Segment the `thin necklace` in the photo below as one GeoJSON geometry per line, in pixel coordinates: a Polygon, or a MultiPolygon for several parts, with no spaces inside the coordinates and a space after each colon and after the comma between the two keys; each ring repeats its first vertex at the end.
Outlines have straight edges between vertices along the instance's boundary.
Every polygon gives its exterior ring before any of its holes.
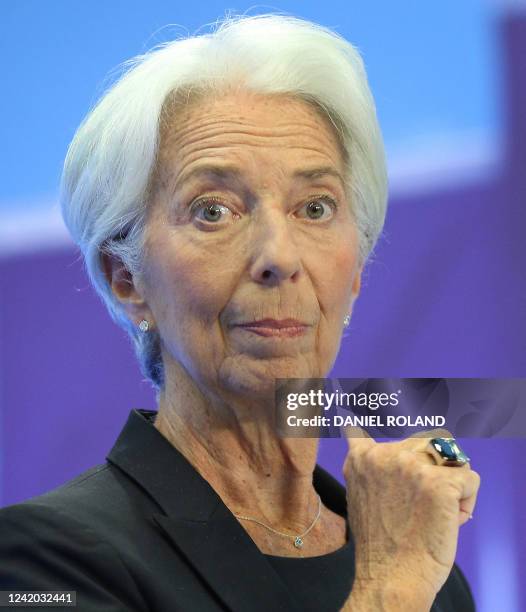
{"type": "Polygon", "coordinates": [[[285,533],[278,531],[258,520],[254,518],[242,515],[234,514],[235,517],[239,519],[254,522],[264,527],[270,531],[278,535],[292,539],[293,543],[296,548],[302,548],[303,544],[303,538],[309,533],[316,523],[320,515],[321,511],[321,499],[318,494],[318,510],[316,516],[311,524],[306,531],[298,535],[293,535],[285,533]]]}

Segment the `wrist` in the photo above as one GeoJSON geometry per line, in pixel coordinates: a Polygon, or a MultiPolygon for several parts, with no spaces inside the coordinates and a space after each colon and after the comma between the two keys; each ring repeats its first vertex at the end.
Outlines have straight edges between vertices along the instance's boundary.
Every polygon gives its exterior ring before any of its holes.
{"type": "Polygon", "coordinates": [[[349,610],[356,612],[429,612],[435,597],[410,587],[405,582],[386,580],[379,582],[371,580],[365,580],[357,578],[354,582],[349,602],[349,610]]]}

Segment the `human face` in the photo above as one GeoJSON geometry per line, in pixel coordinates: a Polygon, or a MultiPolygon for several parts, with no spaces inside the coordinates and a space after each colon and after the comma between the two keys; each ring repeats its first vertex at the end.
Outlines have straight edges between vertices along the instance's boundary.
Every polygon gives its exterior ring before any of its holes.
{"type": "Polygon", "coordinates": [[[149,316],[160,332],[167,381],[174,361],[179,363],[201,388],[254,396],[274,389],[274,379],[324,377],[331,367],[338,352],[345,315],[349,313],[360,286],[357,232],[342,179],[345,171],[341,148],[331,125],[312,105],[289,97],[238,93],[200,102],[178,112],[174,126],[164,128],[157,175],[147,220],[143,283],[143,293],[149,316]],[[294,319],[301,324],[279,332],[239,326],[264,319],[294,319]]]}

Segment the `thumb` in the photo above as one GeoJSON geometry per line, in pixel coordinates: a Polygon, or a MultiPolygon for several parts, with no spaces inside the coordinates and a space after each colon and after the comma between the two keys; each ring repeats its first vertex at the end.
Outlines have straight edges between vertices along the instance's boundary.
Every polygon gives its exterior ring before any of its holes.
{"type": "Polygon", "coordinates": [[[353,466],[356,459],[368,451],[372,447],[378,443],[363,429],[357,426],[347,426],[342,428],[342,434],[347,440],[349,449],[342,467],[342,471],[346,481],[349,482],[353,470],[353,466]]]}
{"type": "Polygon", "coordinates": [[[358,426],[345,426],[342,430],[342,434],[347,440],[350,449],[353,449],[359,446],[366,448],[377,444],[377,443],[369,434],[366,430],[358,426]]]}

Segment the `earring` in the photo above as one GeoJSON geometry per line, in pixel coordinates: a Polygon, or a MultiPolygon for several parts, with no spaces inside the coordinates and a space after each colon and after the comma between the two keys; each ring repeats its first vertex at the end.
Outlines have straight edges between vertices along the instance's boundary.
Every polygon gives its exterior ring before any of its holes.
{"type": "Polygon", "coordinates": [[[142,320],[141,320],[138,326],[141,332],[145,333],[148,332],[150,325],[148,321],[144,319],[142,320]]]}
{"type": "Polygon", "coordinates": [[[349,314],[345,316],[343,322],[344,326],[347,327],[349,326],[351,319],[351,314],[350,316],[349,314]]]}

